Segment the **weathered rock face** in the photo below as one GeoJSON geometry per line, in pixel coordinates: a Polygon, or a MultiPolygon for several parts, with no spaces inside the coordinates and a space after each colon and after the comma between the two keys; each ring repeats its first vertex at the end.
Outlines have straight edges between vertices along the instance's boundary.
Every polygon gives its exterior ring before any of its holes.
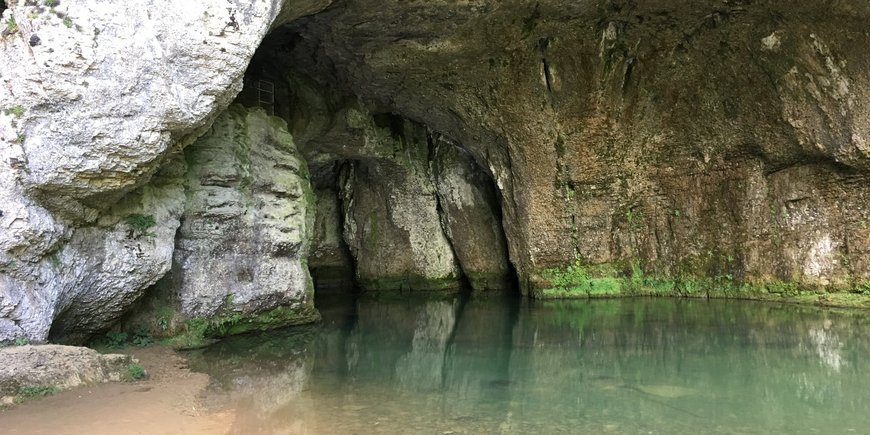
{"type": "Polygon", "coordinates": [[[870,279],[868,266],[870,137],[870,55],[860,48],[870,43],[865,24],[870,15],[870,5],[847,2],[769,2],[610,1],[595,3],[552,1],[390,3],[389,7],[372,0],[346,0],[323,12],[292,23],[288,33],[295,74],[354,96],[374,111],[396,113],[443,134],[467,149],[498,185],[510,256],[528,292],[573,280],[567,264],[607,266],[590,271],[574,269],[578,276],[629,277],[645,285],[660,283],[664,293],[691,293],[701,286],[707,294],[739,296],[744,291],[780,292],[784,282],[817,289],[861,289],[870,279]]]}
{"type": "Polygon", "coordinates": [[[443,228],[450,241],[463,272],[472,287],[478,290],[511,288],[512,272],[509,268],[507,250],[500,215],[500,208],[492,180],[474,162],[467,152],[453,144],[439,139],[433,146],[435,147],[432,163],[443,228]]]}
{"type": "Polygon", "coordinates": [[[34,346],[28,345],[0,349],[0,397],[13,397],[28,389],[39,388],[56,390],[65,390],[83,385],[113,381],[132,380],[128,367],[135,361],[128,355],[112,354],[100,354],[94,350],[78,347],[51,345],[34,346]]]}
{"type": "Polygon", "coordinates": [[[282,2],[224,2],[107,4],[99,1],[61,2],[50,8],[39,2],[12,2],[2,11],[4,27],[0,49],[0,81],[0,159],[5,167],[0,176],[0,341],[24,336],[36,341],[45,340],[51,330],[52,339],[75,342],[112,324],[144,290],[168,271],[184,199],[181,183],[185,163],[177,157],[181,148],[201,134],[218,112],[227,106],[241,88],[242,74],[258,44],[271,25],[325,8],[329,1],[310,0],[283,9],[282,2]]]}
{"type": "Polygon", "coordinates": [[[441,229],[437,200],[427,163],[428,146],[426,131],[405,122],[396,132],[397,138],[382,137],[384,142],[394,144],[394,158],[389,160],[361,160],[350,165],[342,176],[341,192],[344,206],[344,236],[356,261],[356,274],[359,285],[370,290],[400,289],[427,290],[459,287],[460,270],[449,242],[441,229]]]}
{"type": "Polygon", "coordinates": [[[241,88],[241,77],[251,55],[281,9],[281,1],[252,3],[213,1],[165,4],[108,4],[99,1],[61,2],[51,9],[36,2],[13,2],[3,18],[14,19],[17,29],[3,37],[2,58],[16,61],[3,63],[0,72],[6,84],[0,92],[6,109],[17,107],[24,109],[14,126],[4,121],[3,139],[15,144],[27,167],[21,183],[53,213],[75,220],[93,220],[98,212],[146,180],[160,165],[173,146],[196,134],[218,110],[227,106],[241,88]]]}
{"type": "Polygon", "coordinates": [[[45,340],[51,331],[52,340],[64,342],[78,342],[116,321],[145,288],[153,284],[170,269],[175,235],[184,201],[182,178],[185,166],[181,159],[173,159],[149,184],[138,189],[108,210],[93,224],[69,230],[68,242],[59,244],[41,258],[12,260],[0,279],[0,342],[23,336],[35,341],[45,340]]]}
{"type": "Polygon", "coordinates": [[[182,225],[178,232],[172,275],[181,313],[187,317],[211,317],[217,314],[229,315],[236,313],[251,315],[284,306],[313,311],[313,289],[306,262],[314,220],[314,199],[308,179],[308,169],[281,120],[267,115],[260,109],[249,111],[239,106],[232,106],[217,119],[209,132],[185,150],[185,157],[190,166],[185,183],[187,200],[182,225]]]}

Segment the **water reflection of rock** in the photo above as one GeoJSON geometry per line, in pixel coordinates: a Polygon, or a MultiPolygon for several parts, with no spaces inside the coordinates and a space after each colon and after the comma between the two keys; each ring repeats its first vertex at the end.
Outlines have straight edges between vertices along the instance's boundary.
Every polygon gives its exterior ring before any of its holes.
{"type": "Polygon", "coordinates": [[[820,327],[812,327],[808,330],[810,339],[815,345],[816,351],[822,363],[834,371],[839,371],[844,362],[841,354],[841,350],[843,346],[835,330],[832,328],[834,323],[825,318],[820,327]]]}
{"type": "Polygon", "coordinates": [[[418,313],[410,351],[399,359],[396,364],[396,384],[399,388],[415,390],[417,389],[432,390],[440,389],[446,361],[447,345],[456,324],[457,302],[453,301],[443,301],[427,302],[418,313]]]}
{"type": "Polygon", "coordinates": [[[363,301],[350,307],[351,314],[322,309],[325,324],[307,335],[288,332],[269,339],[242,338],[237,345],[232,340],[202,352],[199,357],[215,381],[212,391],[224,394],[225,403],[241,404],[238,431],[335,433],[382,432],[552,433],[561,430],[568,432],[644,432],[667,428],[672,432],[691,432],[701,425],[726,432],[805,431],[802,421],[814,421],[819,429],[861,427],[870,398],[860,388],[862,355],[870,354],[867,341],[854,338],[867,328],[868,320],[791,306],[748,304],[714,301],[630,300],[529,303],[455,299],[432,301],[363,301]]]}
{"type": "MultiPolygon", "coordinates": [[[[621,300],[589,302],[545,303],[521,315],[514,338],[514,355],[510,371],[516,388],[524,391],[523,410],[533,412],[534,405],[553,416],[587,416],[641,424],[652,415],[670,415],[674,420],[700,423],[714,419],[734,427],[776,427],[785,432],[807,430],[796,425],[795,414],[839,428],[844,405],[858,416],[868,401],[849,395],[843,387],[843,376],[861,377],[845,363],[849,347],[842,333],[850,327],[847,316],[839,325],[832,325],[824,311],[792,306],[722,302],[655,300],[621,300]],[[521,352],[524,347],[534,351],[521,352]]],[[[852,317],[856,331],[861,317],[852,317]]]]}
{"type": "Polygon", "coordinates": [[[317,327],[301,327],[260,336],[243,336],[230,338],[208,348],[188,353],[192,370],[208,373],[211,381],[204,399],[209,409],[235,408],[237,417],[233,429],[233,433],[273,433],[288,430],[295,432],[304,426],[304,419],[311,404],[299,395],[307,388],[314,361],[314,349],[318,336],[317,327]],[[284,412],[288,406],[292,406],[292,412],[284,412]]]}

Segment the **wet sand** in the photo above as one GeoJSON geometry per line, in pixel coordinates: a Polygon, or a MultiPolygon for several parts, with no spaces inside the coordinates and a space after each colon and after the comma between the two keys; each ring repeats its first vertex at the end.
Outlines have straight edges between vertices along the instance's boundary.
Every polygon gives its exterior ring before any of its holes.
{"type": "Polygon", "coordinates": [[[149,379],[133,383],[108,383],[66,391],[50,397],[30,401],[0,412],[0,432],[5,434],[226,434],[236,418],[231,411],[207,412],[202,408],[199,396],[208,384],[208,375],[190,372],[185,359],[170,349],[158,346],[146,348],[129,348],[120,352],[134,355],[149,372],[149,379]]]}

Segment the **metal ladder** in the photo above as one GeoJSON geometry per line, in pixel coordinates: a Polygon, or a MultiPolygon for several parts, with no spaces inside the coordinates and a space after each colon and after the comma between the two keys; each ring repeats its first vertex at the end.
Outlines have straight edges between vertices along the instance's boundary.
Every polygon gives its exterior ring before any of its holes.
{"type": "Polygon", "coordinates": [[[273,82],[262,80],[258,80],[257,86],[258,104],[261,107],[265,109],[270,116],[274,116],[274,86],[273,82]]]}

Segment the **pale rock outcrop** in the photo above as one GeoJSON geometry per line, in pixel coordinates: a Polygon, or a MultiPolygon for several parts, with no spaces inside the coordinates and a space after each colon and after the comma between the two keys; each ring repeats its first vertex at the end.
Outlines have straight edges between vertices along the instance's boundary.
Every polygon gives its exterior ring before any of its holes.
{"type": "Polygon", "coordinates": [[[0,65],[0,74],[5,84],[0,90],[4,108],[20,107],[24,111],[13,126],[5,122],[2,134],[5,141],[16,141],[25,158],[26,172],[22,180],[27,189],[56,214],[78,221],[92,221],[97,213],[146,180],[159,167],[172,146],[194,138],[217,111],[227,106],[241,88],[241,77],[256,47],[281,9],[281,2],[227,2],[212,0],[201,2],[110,2],[86,0],[58,2],[56,7],[45,7],[39,2],[14,2],[3,17],[14,18],[18,31],[4,36],[0,56],[14,61],[0,65]]]}
{"type": "Polygon", "coordinates": [[[46,340],[50,331],[52,340],[64,342],[80,342],[116,321],[145,288],[153,284],[170,269],[175,235],[185,198],[181,180],[186,166],[182,159],[175,158],[153,177],[150,183],[138,189],[110,208],[93,224],[68,230],[70,240],[58,244],[43,257],[29,261],[17,260],[17,266],[0,275],[0,304],[3,308],[0,323],[0,342],[24,336],[34,341],[46,340]]]}
{"type": "Polygon", "coordinates": [[[169,179],[150,181],[163,166],[174,173],[183,162],[172,161],[178,151],[204,131],[216,114],[227,106],[241,89],[243,73],[258,44],[280,14],[285,22],[328,6],[329,1],[306,0],[285,8],[281,0],[258,2],[220,1],[118,2],[85,0],[57,2],[52,8],[41,2],[9,1],[2,18],[5,27],[0,38],[0,162],[5,166],[0,176],[0,341],[24,336],[37,341],[46,339],[55,316],[61,316],[52,332],[54,339],[76,341],[109,325],[149,286],[168,270],[183,197],[178,184],[169,179]],[[155,222],[148,230],[132,234],[127,219],[135,215],[155,222]]]}
{"type": "MultiPolygon", "coordinates": [[[[367,129],[372,133],[366,136],[366,145],[372,142],[384,143],[392,149],[392,158],[359,160],[348,165],[341,176],[341,193],[344,212],[344,237],[356,261],[356,277],[359,285],[368,290],[434,290],[460,287],[461,271],[449,241],[441,229],[437,198],[428,163],[428,138],[426,130],[408,121],[399,119],[391,130],[368,124],[367,129]]],[[[359,120],[361,126],[370,121],[359,120]]]]}
{"type": "Polygon", "coordinates": [[[236,104],[219,116],[209,132],[185,150],[185,156],[190,166],[185,185],[187,200],[182,225],[178,232],[172,277],[181,313],[187,318],[234,314],[252,315],[282,306],[290,306],[309,316],[313,315],[313,288],[306,261],[308,256],[315,211],[314,197],[309,184],[307,166],[296,149],[283,121],[269,116],[261,109],[247,110],[236,104]]]}
{"type": "Polygon", "coordinates": [[[65,390],[84,385],[113,381],[132,380],[129,368],[135,361],[131,356],[118,354],[101,354],[89,348],[54,345],[26,345],[0,349],[0,398],[13,397],[30,389],[39,389],[54,391],[65,390]]]}

